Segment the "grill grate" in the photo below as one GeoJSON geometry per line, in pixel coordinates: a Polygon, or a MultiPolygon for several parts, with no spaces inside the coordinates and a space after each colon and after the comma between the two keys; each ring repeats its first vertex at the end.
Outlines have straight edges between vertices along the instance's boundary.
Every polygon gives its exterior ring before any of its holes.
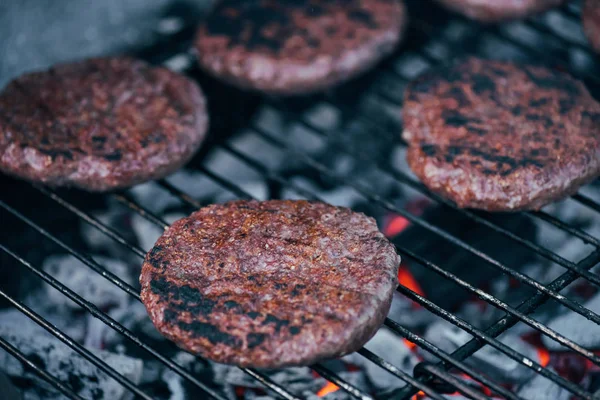
{"type": "MultiPolygon", "coordinates": [[[[505,315],[486,328],[477,327],[406,287],[400,285],[398,292],[430,312],[469,333],[473,338],[450,354],[388,317],[384,323],[391,331],[441,360],[437,363],[421,362],[410,375],[364,347],[357,353],[408,384],[377,397],[408,399],[420,391],[437,400],[444,400],[443,394],[458,391],[467,398],[486,399],[490,396],[472,388],[448,371],[454,368],[490,389],[493,395],[509,399],[522,398],[464,362],[484,346],[492,347],[506,356],[554,382],[579,398],[593,399],[595,395],[496,339],[521,321],[600,367],[600,356],[528,316],[550,299],[600,325],[600,315],[559,293],[578,278],[600,286],[600,277],[590,270],[600,262],[600,240],[544,211],[520,213],[526,218],[541,221],[594,247],[590,254],[576,264],[552,251],[518,235],[489,220],[486,216],[463,210],[427,190],[422,184],[384,161],[335,142],[336,150],[377,170],[401,186],[413,189],[438,203],[446,205],[461,215],[502,235],[511,241],[564,268],[565,272],[546,285],[508,266],[422,217],[397,206],[393,199],[375,192],[365,185],[337,172],[312,156],[254,123],[248,127],[256,137],[318,174],[334,181],[340,186],[351,188],[368,201],[407,220],[483,261],[492,268],[533,289],[535,294],[514,307],[462,279],[456,275],[399,243],[395,244],[400,254],[476,296],[490,305],[504,311],[505,315]]],[[[548,53],[502,27],[483,27],[454,15],[451,20],[471,29],[468,37],[454,40],[443,37],[442,28],[416,15],[406,44],[396,56],[383,64],[374,73],[404,85],[410,78],[394,66],[408,54],[416,54],[431,67],[448,59],[432,53],[429,43],[442,43],[453,57],[481,53],[480,42],[492,39],[514,47],[526,57],[540,59],[547,63],[559,64],[584,80],[597,95],[600,82],[598,62],[584,71],[572,68],[572,51],[592,55],[586,44],[562,36],[539,17],[519,24],[552,40],[557,50],[548,53]]],[[[6,245],[0,242],[0,249],[18,265],[34,274],[111,328],[122,335],[211,398],[224,399],[209,383],[202,381],[144,341],[124,326],[6,245]]],[[[151,399],[142,389],[1,287],[0,296],[35,322],[140,398],[151,399]]],[[[76,258],[135,299],[140,300],[137,289],[106,269],[87,253],[68,244],[4,200],[0,200],[0,207],[28,227],[76,258]]],[[[117,243],[140,259],[146,254],[144,250],[55,190],[34,186],[37,194],[54,202],[117,243]]],[[[302,197],[319,200],[318,194],[297,184],[250,155],[225,142],[214,144],[213,148],[224,151],[270,182],[289,188],[302,197]]],[[[364,129],[375,135],[386,137],[395,145],[405,146],[398,134],[345,100],[343,94],[334,92],[312,97],[311,101],[327,104],[345,113],[357,114],[364,129]]],[[[330,132],[320,129],[296,111],[293,102],[264,98],[263,103],[330,143],[334,140],[330,132]]],[[[47,373],[6,340],[0,337],[0,346],[70,399],[80,398],[70,387],[47,373]]],[[[169,226],[165,220],[134,200],[128,192],[106,195],[111,199],[162,229],[169,226]]],[[[316,373],[335,384],[355,398],[372,399],[372,395],[362,391],[322,364],[311,366],[316,373]]],[[[194,169],[239,198],[254,198],[244,188],[203,165],[194,169]]],[[[244,372],[264,385],[272,394],[285,399],[300,398],[265,374],[250,368],[242,368],[244,372]]],[[[203,204],[165,180],[158,180],[157,185],[189,207],[199,209],[203,204]]],[[[398,109],[402,105],[377,79],[367,92],[383,103],[398,109]]],[[[600,214],[600,204],[581,193],[571,197],[581,206],[600,214]]],[[[580,13],[578,4],[571,4],[556,12],[569,21],[577,21],[580,13]]]]}

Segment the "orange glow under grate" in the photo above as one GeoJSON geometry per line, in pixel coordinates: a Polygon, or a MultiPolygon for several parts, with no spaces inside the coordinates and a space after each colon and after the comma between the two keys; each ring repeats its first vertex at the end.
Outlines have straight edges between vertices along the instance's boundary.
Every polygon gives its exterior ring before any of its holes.
{"type": "Polygon", "coordinates": [[[328,381],[326,385],[317,392],[317,396],[322,397],[323,397],[338,390],[339,388],[338,386],[333,383],[328,381]]]}
{"type": "Polygon", "coordinates": [[[401,264],[398,273],[398,279],[400,284],[417,293],[422,296],[425,296],[424,292],[421,288],[417,281],[408,269],[407,265],[401,264]]]}
{"type": "Polygon", "coordinates": [[[393,216],[390,220],[386,225],[383,231],[384,235],[389,238],[393,237],[399,234],[409,226],[410,222],[406,218],[399,216],[393,216]]]}

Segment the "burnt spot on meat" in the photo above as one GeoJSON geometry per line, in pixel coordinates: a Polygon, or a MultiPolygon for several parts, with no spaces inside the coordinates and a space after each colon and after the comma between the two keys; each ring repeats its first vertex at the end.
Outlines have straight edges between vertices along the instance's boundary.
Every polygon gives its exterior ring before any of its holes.
{"type": "Polygon", "coordinates": [[[483,136],[487,134],[488,132],[487,130],[475,127],[471,125],[467,125],[467,130],[470,132],[475,134],[479,136],[483,136]]]}
{"type": "Polygon", "coordinates": [[[177,322],[178,318],[178,313],[168,308],[167,307],[164,311],[163,316],[163,320],[168,323],[172,323],[173,324],[177,322]]]}
{"type": "Polygon", "coordinates": [[[39,152],[46,155],[51,157],[54,160],[60,157],[61,157],[67,160],[72,160],[74,159],[73,155],[71,151],[67,149],[66,150],[48,149],[39,149],[39,152]]]}
{"type": "Polygon", "coordinates": [[[586,119],[590,120],[593,124],[600,124],[600,113],[595,113],[587,111],[583,111],[581,114],[582,119],[586,119]]]}
{"type": "Polygon", "coordinates": [[[544,89],[557,90],[563,91],[572,96],[580,96],[580,88],[576,83],[569,79],[565,78],[565,76],[555,71],[547,70],[547,76],[540,76],[535,73],[532,68],[524,67],[523,70],[525,73],[534,84],[540,88],[544,89]]]}
{"type": "Polygon", "coordinates": [[[122,159],[122,155],[121,151],[117,150],[109,154],[104,155],[103,157],[108,161],[118,161],[122,159]]]}
{"type": "Polygon", "coordinates": [[[247,346],[250,350],[251,349],[256,347],[260,345],[266,340],[267,336],[266,334],[262,333],[250,333],[246,335],[247,346]]]}
{"type": "Polygon", "coordinates": [[[290,321],[277,318],[277,317],[271,314],[267,314],[266,318],[263,320],[262,325],[266,325],[273,324],[276,326],[274,328],[276,332],[280,331],[282,327],[290,325],[290,321]]]}
{"type": "Polygon", "coordinates": [[[106,143],[107,139],[106,137],[102,136],[93,136],[92,138],[92,142],[96,144],[102,144],[106,143]]]}
{"type": "Polygon", "coordinates": [[[542,116],[534,114],[529,114],[525,117],[528,121],[541,122],[543,126],[547,127],[551,127],[553,124],[553,120],[546,116],[542,116]]]}
{"type": "Polygon", "coordinates": [[[252,319],[254,319],[258,318],[261,314],[261,313],[254,311],[251,311],[246,313],[246,315],[252,319]]]}
{"type": "Polygon", "coordinates": [[[424,94],[429,93],[438,85],[438,81],[435,78],[432,73],[426,73],[415,80],[411,84],[409,90],[412,95],[416,93],[422,93],[424,94]]]}
{"type": "MultiPolygon", "coordinates": [[[[294,36],[302,36],[309,47],[320,47],[320,42],[315,38],[311,38],[309,31],[299,24],[293,15],[300,12],[305,18],[314,19],[319,18],[340,5],[336,2],[326,3],[313,0],[257,1],[223,0],[218,4],[205,23],[207,34],[218,36],[224,36],[228,38],[228,47],[242,46],[249,50],[256,49],[262,49],[278,54],[285,46],[287,41],[294,36]]],[[[346,15],[349,21],[360,24],[370,29],[376,29],[378,25],[369,11],[360,8],[360,2],[346,1],[347,10],[346,15]]]]}
{"type": "Polygon", "coordinates": [[[435,156],[437,152],[437,148],[435,145],[429,144],[422,144],[421,147],[421,151],[427,156],[431,156],[429,157],[435,156]]]}
{"type": "Polygon", "coordinates": [[[454,110],[444,110],[442,113],[442,117],[446,125],[454,127],[461,127],[472,121],[462,115],[458,112],[454,110]]]}
{"type": "Polygon", "coordinates": [[[223,306],[228,310],[241,310],[241,305],[238,303],[232,300],[228,300],[223,303],[223,306]]]}
{"type": "Polygon", "coordinates": [[[161,253],[163,249],[163,247],[159,245],[155,245],[151,250],[148,255],[147,262],[154,268],[158,269],[161,267],[162,259],[161,253]]]}
{"type": "Polygon", "coordinates": [[[535,148],[537,149],[532,149],[530,152],[531,156],[536,157],[541,156],[543,157],[548,156],[548,150],[545,148],[535,148]]]}
{"type": "Polygon", "coordinates": [[[160,297],[162,301],[167,302],[172,310],[184,312],[189,312],[196,315],[209,315],[213,310],[217,303],[201,294],[199,290],[186,285],[180,287],[170,282],[163,277],[156,277],[151,280],[150,285],[152,292],[160,297]]]}
{"type": "Polygon", "coordinates": [[[376,22],[375,22],[371,13],[363,9],[358,9],[348,12],[348,18],[352,20],[360,23],[372,29],[376,29],[378,26],[376,22]]]}
{"type": "Polygon", "coordinates": [[[301,332],[301,328],[296,326],[291,326],[289,329],[290,334],[292,335],[296,335],[300,333],[301,332]]]}
{"type": "Polygon", "coordinates": [[[470,105],[471,103],[468,98],[464,91],[464,90],[459,87],[453,87],[447,91],[444,95],[446,97],[451,98],[457,101],[459,107],[466,107],[470,105]]]}
{"type": "Polygon", "coordinates": [[[464,157],[468,160],[473,158],[478,161],[475,164],[469,161],[473,167],[480,167],[480,171],[486,175],[494,175],[499,174],[504,176],[512,173],[517,169],[532,166],[541,168],[545,165],[542,161],[532,158],[532,154],[525,156],[521,156],[517,158],[498,154],[493,148],[489,149],[482,149],[466,146],[452,145],[447,147],[443,150],[444,160],[448,163],[453,163],[464,157]],[[489,164],[495,164],[495,169],[489,169],[489,164]]]}
{"type": "Polygon", "coordinates": [[[470,77],[473,83],[472,86],[473,93],[480,94],[486,91],[492,91],[492,92],[496,90],[496,86],[493,80],[489,77],[485,75],[481,74],[472,74],[470,77]]]}
{"type": "Polygon", "coordinates": [[[523,111],[523,107],[519,106],[515,106],[510,110],[512,114],[516,116],[520,116],[521,115],[523,111]]]}
{"type": "Polygon", "coordinates": [[[545,98],[541,98],[539,99],[534,99],[530,100],[529,105],[530,107],[534,108],[542,106],[548,104],[549,100],[550,99],[545,98]]]}
{"type": "Polygon", "coordinates": [[[243,342],[237,337],[222,331],[216,326],[212,324],[198,321],[193,321],[189,323],[182,321],[178,321],[177,326],[184,331],[189,333],[193,337],[199,337],[207,339],[212,345],[223,344],[230,347],[241,347],[243,342]]]}
{"type": "Polygon", "coordinates": [[[575,106],[575,102],[573,98],[561,98],[559,101],[559,113],[562,115],[566,114],[571,111],[574,106],[575,106]]]}

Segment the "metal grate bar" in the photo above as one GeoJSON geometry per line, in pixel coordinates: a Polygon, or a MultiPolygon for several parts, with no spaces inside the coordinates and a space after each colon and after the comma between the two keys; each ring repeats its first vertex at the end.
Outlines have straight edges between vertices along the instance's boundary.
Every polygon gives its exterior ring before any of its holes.
{"type": "Polygon", "coordinates": [[[379,366],[385,367],[384,369],[411,385],[422,391],[430,397],[435,400],[446,400],[441,395],[434,391],[429,387],[425,385],[416,379],[375,354],[369,350],[363,347],[356,352],[374,363],[379,366]]]}
{"type": "MultiPolygon", "coordinates": [[[[337,376],[336,381],[331,381],[343,389],[346,390],[346,388],[352,388],[349,390],[347,390],[350,394],[356,397],[356,391],[360,392],[359,390],[343,380],[337,376]],[[338,382],[343,382],[345,385],[339,385],[338,382]]],[[[395,367],[391,369],[385,364],[377,364],[381,367],[385,369],[394,374],[395,367]]],[[[317,368],[325,368],[317,364],[311,367],[315,370],[320,373],[320,371],[317,371],[317,368]]],[[[229,186],[235,187],[236,185],[228,181],[225,181],[228,187],[229,186]]],[[[166,222],[159,220],[156,226],[161,226],[163,223],[166,224],[166,222]]],[[[137,212],[140,206],[132,208],[133,211],[137,212]]],[[[245,372],[247,372],[245,368],[240,368],[245,372]]],[[[184,198],[180,199],[185,202],[184,198]]],[[[175,188],[176,191],[179,192],[179,190],[175,188]]]]}
{"type": "MultiPolygon", "coordinates": [[[[512,316],[504,316],[485,330],[486,334],[496,337],[516,324],[519,320],[512,316]]],[[[522,302],[516,309],[524,314],[528,314],[534,311],[548,300],[548,296],[538,292],[530,298],[522,302]]],[[[474,338],[453,352],[452,356],[461,360],[466,358],[484,346],[480,341],[474,338]]],[[[566,272],[557,278],[547,286],[554,290],[559,291],[563,289],[575,281],[578,277],[574,272],[566,272]]],[[[600,261],[600,250],[597,250],[578,263],[579,267],[590,269],[600,261]]],[[[402,394],[404,396],[410,396],[409,392],[413,394],[415,393],[409,390],[402,394]]],[[[399,392],[395,394],[401,395],[399,392]]]]}
{"type": "Polygon", "coordinates": [[[409,289],[403,286],[399,286],[397,290],[410,299],[420,304],[434,314],[461,328],[481,341],[483,341],[517,362],[533,370],[543,376],[559,384],[569,391],[586,399],[592,399],[591,393],[585,391],[580,387],[565,379],[558,375],[555,375],[535,361],[528,358],[506,345],[460,318],[438,306],[424,297],[409,289]]]}
{"type": "Polygon", "coordinates": [[[68,387],[55,377],[49,374],[45,371],[37,366],[32,362],[19,350],[8,342],[4,338],[0,337],[0,347],[19,361],[25,368],[30,370],[57,389],[68,398],[76,400],[86,400],[76,394],[68,387]]]}
{"type": "Polygon", "coordinates": [[[127,378],[119,373],[105,362],[81,345],[65,334],[34,311],[22,303],[12,298],[0,289],[0,296],[8,301],[17,309],[64,343],[79,354],[129,390],[134,393],[139,397],[148,400],[153,400],[150,396],[145,393],[127,378]]]}
{"type": "Polygon", "coordinates": [[[223,179],[223,178],[207,169],[203,167],[201,167],[198,169],[211,179],[219,184],[226,189],[230,191],[241,199],[251,199],[253,195],[251,195],[242,189],[235,185],[233,185],[228,181],[223,179]]]}
{"type": "MultiPolygon", "coordinates": [[[[349,155],[363,162],[368,162],[377,167],[379,171],[390,176],[397,182],[404,184],[438,202],[450,207],[459,213],[468,217],[475,221],[488,227],[508,238],[519,243],[528,248],[537,254],[562,266],[578,273],[589,281],[594,283],[600,286],[600,276],[579,268],[572,262],[549,250],[519,236],[484,218],[479,216],[468,210],[460,208],[453,203],[432,192],[422,184],[412,179],[406,174],[389,165],[385,165],[381,162],[359,153],[350,149],[344,144],[340,143],[337,147],[344,153],[349,155]]],[[[309,122],[302,119],[297,119],[301,124],[310,129],[320,136],[325,137],[330,139],[330,135],[322,131],[309,122]]],[[[585,198],[585,200],[595,204],[592,200],[585,198]]]]}
{"type": "Polygon", "coordinates": [[[523,322],[557,342],[569,348],[598,365],[600,362],[600,357],[557,332],[547,327],[543,324],[531,318],[515,309],[504,302],[473,286],[458,277],[405,248],[397,247],[399,251],[441,276],[445,277],[471,293],[475,294],[479,298],[519,319],[523,322]]]}
{"type": "MultiPolygon", "coordinates": [[[[533,327],[540,330],[554,339],[570,347],[585,357],[590,358],[591,361],[596,363],[600,362],[594,354],[582,348],[573,342],[567,339],[534,320],[531,319],[511,308],[504,303],[490,295],[471,286],[471,289],[475,290],[480,297],[494,305],[504,309],[508,311],[533,327]],[[489,300],[493,298],[493,302],[489,300]]],[[[463,283],[470,286],[459,279],[457,277],[451,278],[452,274],[446,276],[459,284],[463,283]]],[[[555,379],[560,377],[555,374],[555,379]]],[[[520,361],[522,360],[517,358],[516,361],[520,361]]],[[[551,377],[552,373],[550,373],[551,377]]]]}
{"type": "Polygon", "coordinates": [[[399,214],[413,223],[445,239],[451,243],[467,251],[476,256],[495,268],[523,283],[535,289],[548,295],[575,312],[599,324],[600,324],[600,316],[594,312],[585,308],[578,302],[568,299],[561,295],[549,289],[537,281],[519,272],[508,267],[489,256],[443,230],[419,217],[397,207],[389,201],[383,198],[379,195],[348,179],[340,176],[306,154],[292,149],[285,143],[262,130],[253,127],[257,134],[269,142],[281,148],[287,153],[301,160],[306,164],[333,179],[356,190],[367,199],[380,205],[384,208],[392,212],[399,214]]]}
{"type": "MultiPolygon", "coordinates": [[[[495,390],[499,393],[502,393],[508,397],[518,398],[505,389],[495,384],[491,381],[483,376],[477,373],[465,365],[452,359],[446,355],[446,360],[453,365],[467,373],[470,373],[473,378],[495,390]]],[[[379,364],[380,362],[389,364],[385,369],[392,373],[398,374],[387,368],[390,366],[396,370],[398,370],[382,359],[374,355],[373,356],[378,358],[372,358],[369,351],[364,348],[358,351],[358,353],[379,364]]],[[[244,161],[252,161],[257,168],[261,170],[266,170],[265,166],[254,160],[253,160],[239,152],[235,151],[235,154],[239,154],[244,161]]],[[[483,299],[489,302],[488,298],[494,299],[496,301],[500,301],[486,293],[484,294],[483,299]]],[[[311,192],[308,192],[310,197],[319,198],[311,192]]],[[[290,186],[292,182],[285,181],[286,186],[290,186]]],[[[272,174],[274,177],[279,178],[278,174],[272,174]]]]}
{"type": "MultiPolygon", "coordinates": [[[[508,354],[503,351],[503,353],[507,354],[510,357],[514,359],[518,362],[522,362],[522,358],[519,358],[519,356],[515,356],[517,357],[515,358],[514,354],[508,354]]],[[[484,292],[480,292],[484,294],[483,296],[484,300],[486,300],[493,297],[484,292]]],[[[531,320],[535,328],[536,326],[534,325],[539,324],[535,321],[531,320]]],[[[562,378],[556,375],[555,376],[555,380],[560,379],[562,378]]],[[[533,367],[529,367],[539,372],[539,371],[532,366],[533,367]]],[[[549,372],[548,373],[551,377],[553,374],[549,372]]],[[[495,299],[497,303],[498,302],[501,303],[499,300],[495,299]]],[[[577,345],[571,342],[573,345],[577,347],[577,345]]],[[[565,338],[566,341],[569,342],[568,339],[565,338]]],[[[592,354],[593,358],[594,357],[596,356],[592,354]]],[[[231,182],[230,185],[234,185],[231,182]]],[[[594,361],[598,361],[596,360],[591,360],[594,361]]],[[[546,329],[548,328],[543,327],[546,329]]],[[[514,352],[517,354],[519,353],[514,352]]]]}
{"type": "MultiPolygon", "coordinates": [[[[0,199],[0,205],[39,232],[61,246],[71,254],[79,259],[87,265],[91,266],[86,262],[86,258],[75,250],[69,247],[44,230],[36,224],[25,217],[17,211],[6,205],[0,199]]],[[[245,372],[252,376],[268,387],[274,389],[278,394],[285,393],[284,398],[292,400],[297,398],[274,383],[267,377],[259,372],[244,368],[240,368],[245,372]]],[[[87,222],[91,221],[92,217],[54,193],[54,199],[66,208],[82,218],[87,222]]],[[[112,234],[116,236],[115,240],[119,243],[125,244],[127,248],[131,249],[137,255],[144,259],[146,253],[139,247],[129,242],[113,230],[112,234]]],[[[106,270],[100,266],[101,271],[94,269],[94,271],[98,273],[122,289],[126,291],[136,299],[141,302],[140,296],[134,289],[132,293],[124,289],[118,284],[101,273],[106,270]]],[[[94,220],[94,223],[89,223],[93,226],[97,228],[108,236],[112,238],[112,235],[107,234],[108,227],[98,220],[94,220]]],[[[124,285],[129,285],[117,277],[115,279],[124,285]]],[[[167,222],[161,220],[158,227],[167,222]]]]}
{"type": "Polygon", "coordinates": [[[581,230],[572,227],[562,221],[547,213],[542,211],[530,211],[526,213],[540,219],[558,228],[567,232],[572,235],[577,237],[583,241],[584,243],[593,245],[596,247],[600,247],[600,240],[581,230]]]}
{"type": "Polygon", "coordinates": [[[364,393],[352,385],[342,380],[339,376],[320,364],[312,365],[312,369],[324,378],[329,381],[335,384],[354,397],[361,400],[374,400],[372,397],[364,393]]]}
{"type": "Polygon", "coordinates": [[[157,216],[153,213],[139,205],[139,204],[128,195],[124,193],[119,194],[113,194],[113,198],[114,198],[128,208],[134,211],[139,214],[144,218],[163,229],[167,229],[169,225],[163,220],[157,216]]]}
{"type": "Polygon", "coordinates": [[[260,382],[275,393],[287,400],[301,400],[301,398],[295,396],[290,393],[274,382],[269,377],[264,374],[259,372],[252,368],[239,368],[244,372],[256,380],[260,382]]]}
{"type": "Polygon", "coordinates": [[[168,192],[174,196],[180,199],[189,205],[195,208],[201,208],[203,205],[198,201],[193,198],[184,192],[183,192],[174,186],[164,179],[159,180],[155,182],[168,192]]]}
{"type": "Polygon", "coordinates": [[[140,299],[137,290],[117,276],[107,270],[89,256],[81,253],[77,251],[47,231],[12,207],[0,200],[0,207],[5,209],[39,233],[68,252],[87,266],[124,291],[135,298],[140,299]]]}
{"type": "Polygon", "coordinates": [[[588,197],[582,194],[576,194],[571,197],[576,201],[592,210],[600,213],[600,204],[599,204],[588,197]]]}
{"type": "Polygon", "coordinates": [[[489,388],[491,391],[513,400],[519,400],[519,397],[505,388],[492,381],[488,378],[474,370],[464,363],[455,359],[446,352],[440,349],[420,336],[413,333],[396,322],[386,317],[385,325],[396,334],[397,334],[428,352],[443,360],[446,364],[451,365],[464,373],[469,375],[482,384],[489,388]]]}
{"type": "MultiPolygon", "coordinates": [[[[600,362],[600,358],[593,353],[585,349],[558,333],[548,328],[544,325],[521,313],[500,300],[477,288],[471,285],[454,275],[444,270],[438,266],[424,259],[407,249],[400,247],[396,247],[400,252],[407,255],[432,270],[457,284],[467,290],[477,295],[478,297],[494,306],[503,310],[515,316],[535,329],[547,335],[551,338],[568,347],[585,357],[596,363],[600,362]]],[[[579,273],[580,270],[588,273],[587,270],[580,268],[573,264],[575,270],[579,273]]],[[[257,161],[255,163],[260,165],[257,161]]]]}
{"type": "Polygon", "coordinates": [[[427,363],[422,364],[422,369],[424,369],[432,375],[434,375],[439,379],[454,386],[459,392],[465,395],[470,398],[478,400],[488,400],[490,399],[479,392],[466,385],[454,376],[446,372],[432,364],[427,363]]]}
{"type": "Polygon", "coordinates": [[[144,252],[140,253],[139,250],[132,246],[122,239],[118,233],[111,228],[103,224],[94,217],[83,212],[61,198],[55,192],[37,185],[31,185],[36,189],[44,194],[62,206],[66,208],[88,223],[104,233],[106,235],[120,244],[126,247],[131,251],[139,255],[144,256],[144,252]]]}
{"type": "Polygon", "coordinates": [[[226,144],[222,144],[220,147],[231,154],[237,157],[255,170],[261,173],[269,179],[273,180],[284,186],[291,187],[294,191],[308,199],[317,200],[321,200],[315,194],[285,179],[278,174],[274,173],[257,161],[226,144]]]}
{"type": "Polygon", "coordinates": [[[0,242],[0,249],[2,250],[54,288],[63,294],[97,318],[112,329],[121,334],[130,340],[165,365],[173,370],[179,375],[190,382],[210,396],[219,400],[227,400],[195,378],[180,366],[147,345],[131,332],[111,317],[101,312],[93,303],[89,302],[80,296],[45,272],[33,266],[24,259],[2,244],[0,242]]]}

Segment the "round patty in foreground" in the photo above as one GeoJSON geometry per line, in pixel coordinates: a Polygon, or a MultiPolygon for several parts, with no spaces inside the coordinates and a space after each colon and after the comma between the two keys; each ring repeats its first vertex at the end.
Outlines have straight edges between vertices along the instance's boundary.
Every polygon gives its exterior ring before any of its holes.
{"type": "Polygon", "coordinates": [[[103,191],[125,187],[164,176],[176,170],[189,160],[201,144],[207,129],[208,119],[204,97],[198,86],[189,79],[163,68],[153,67],[139,60],[124,57],[120,58],[99,58],[58,65],[47,70],[23,75],[10,82],[0,95],[0,169],[7,174],[53,186],[73,186],[92,191],[103,191]]]}
{"type": "Polygon", "coordinates": [[[158,240],[145,259],[140,277],[142,299],[154,324],[160,332],[186,350],[221,363],[267,368],[311,364],[321,359],[337,357],[357,350],[378,330],[389,310],[393,292],[397,285],[397,273],[400,259],[391,243],[379,232],[374,219],[347,209],[316,202],[280,200],[263,201],[240,201],[208,206],[173,224],[158,240]]]}
{"type": "Polygon", "coordinates": [[[200,66],[211,74],[243,88],[284,95],[302,94],[324,89],[348,79],[368,69],[392,51],[400,41],[404,29],[406,14],[403,4],[398,0],[352,0],[342,1],[302,0],[262,0],[256,1],[234,0],[222,0],[199,28],[195,44],[200,66]]]}
{"type": "Polygon", "coordinates": [[[562,4],[565,0],[435,0],[454,11],[460,13],[472,19],[490,23],[522,18],[544,11],[562,4]]]}
{"type": "Polygon", "coordinates": [[[579,187],[597,177],[600,171],[600,105],[591,96],[583,84],[565,73],[543,67],[471,58],[465,61],[424,74],[409,85],[405,94],[403,138],[408,142],[408,163],[417,176],[432,190],[452,200],[461,207],[478,208],[491,211],[507,211],[525,209],[538,209],[551,202],[575,193],[579,187]]]}
{"type": "Polygon", "coordinates": [[[600,53],[600,0],[586,0],[583,6],[582,15],[583,29],[589,41],[596,52],[600,53]]]}

